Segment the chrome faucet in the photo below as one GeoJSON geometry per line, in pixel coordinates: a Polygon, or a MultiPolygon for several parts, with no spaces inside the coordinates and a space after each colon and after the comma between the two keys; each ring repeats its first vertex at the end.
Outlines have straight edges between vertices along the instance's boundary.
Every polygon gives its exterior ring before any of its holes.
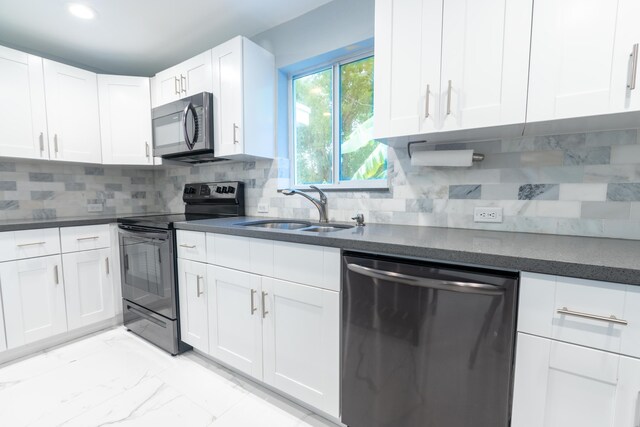
{"type": "Polygon", "coordinates": [[[303,192],[295,189],[290,189],[282,190],[282,193],[287,196],[298,194],[304,197],[310,201],[318,209],[319,215],[319,223],[328,223],[327,204],[328,200],[325,193],[317,187],[312,185],[310,188],[316,190],[320,196],[320,200],[310,196],[303,192]]]}

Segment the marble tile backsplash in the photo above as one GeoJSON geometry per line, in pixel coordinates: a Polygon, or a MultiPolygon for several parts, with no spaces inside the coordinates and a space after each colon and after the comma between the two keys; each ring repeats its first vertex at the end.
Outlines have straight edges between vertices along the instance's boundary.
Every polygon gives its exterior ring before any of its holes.
{"type": "Polygon", "coordinates": [[[50,219],[59,217],[82,216],[93,215],[87,211],[87,204],[102,204],[103,210],[95,215],[114,214],[130,214],[154,212],[164,208],[160,203],[155,190],[153,171],[111,166],[90,166],[79,164],[65,164],[53,162],[3,159],[0,163],[0,219],[50,219]]]}
{"type": "MultiPolygon", "coordinates": [[[[471,148],[486,155],[485,160],[467,168],[441,168],[413,167],[404,146],[389,149],[389,191],[347,192],[329,192],[329,214],[333,221],[348,221],[357,212],[364,212],[367,222],[403,224],[542,233],[640,239],[640,143],[637,129],[579,134],[528,137],[458,144],[441,144],[422,147],[427,150],[471,148]],[[504,222],[499,224],[473,222],[473,209],[477,206],[497,206],[503,208],[504,222]]],[[[180,192],[183,184],[188,181],[231,179],[245,181],[247,188],[247,214],[317,219],[317,210],[301,197],[285,197],[276,190],[288,186],[289,162],[285,159],[244,163],[218,163],[186,168],[176,168],[155,172],[155,183],[162,203],[169,210],[182,210],[180,192]],[[257,214],[258,203],[268,203],[269,214],[257,214]]]]}
{"type": "MultiPolygon", "coordinates": [[[[594,236],[640,239],[640,143],[637,129],[579,134],[529,137],[459,144],[441,144],[423,147],[427,151],[470,147],[485,155],[485,160],[468,168],[442,168],[412,167],[405,146],[389,149],[389,191],[345,191],[329,193],[329,215],[333,221],[348,221],[357,212],[364,213],[367,222],[594,236]],[[473,223],[473,209],[477,206],[498,206],[503,208],[504,220],[501,224],[473,223]]],[[[124,214],[184,210],[180,192],[186,182],[236,180],[245,181],[247,213],[253,215],[318,219],[317,211],[305,198],[284,196],[276,190],[289,187],[289,160],[283,159],[231,163],[221,162],[189,167],[172,167],[154,170],[109,166],[95,166],[0,159],[0,219],[46,218],[87,215],[87,204],[101,203],[105,213],[124,214]],[[269,214],[257,214],[258,203],[267,203],[269,214]]]]}

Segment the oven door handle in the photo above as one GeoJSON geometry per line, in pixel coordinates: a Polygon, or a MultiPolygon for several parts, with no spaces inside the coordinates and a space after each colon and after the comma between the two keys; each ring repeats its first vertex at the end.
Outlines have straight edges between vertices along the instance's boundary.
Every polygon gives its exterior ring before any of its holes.
{"type": "Polygon", "coordinates": [[[169,232],[153,231],[139,227],[119,225],[119,230],[117,231],[121,234],[136,238],[142,239],[143,238],[164,241],[168,240],[170,236],[169,232]]]}
{"type": "Polygon", "coordinates": [[[357,264],[349,263],[346,267],[352,272],[376,279],[380,279],[408,285],[455,292],[495,296],[501,295],[505,292],[504,288],[497,286],[483,283],[465,282],[442,280],[414,276],[362,266],[357,264]]]}

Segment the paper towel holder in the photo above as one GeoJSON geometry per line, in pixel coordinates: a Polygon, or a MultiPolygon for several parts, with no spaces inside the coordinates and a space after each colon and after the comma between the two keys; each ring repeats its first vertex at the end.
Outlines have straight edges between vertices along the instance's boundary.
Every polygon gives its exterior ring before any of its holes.
{"type": "MultiPolygon", "coordinates": [[[[409,158],[411,158],[412,154],[411,147],[416,144],[425,144],[427,143],[426,139],[425,141],[417,141],[409,142],[407,146],[407,150],[409,158]]],[[[484,154],[478,153],[474,153],[472,156],[472,161],[475,162],[480,162],[480,161],[484,160],[485,156],[484,154]]]]}

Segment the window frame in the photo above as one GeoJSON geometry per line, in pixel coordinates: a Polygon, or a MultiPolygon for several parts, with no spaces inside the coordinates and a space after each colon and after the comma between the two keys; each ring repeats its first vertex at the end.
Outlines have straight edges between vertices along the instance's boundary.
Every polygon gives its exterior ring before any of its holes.
{"type": "Polygon", "coordinates": [[[290,177],[290,188],[305,190],[309,189],[309,185],[314,185],[323,190],[334,191],[352,191],[389,190],[389,174],[386,179],[372,180],[340,180],[340,167],[341,153],[340,134],[341,130],[340,103],[341,99],[340,82],[340,66],[371,57],[375,58],[373,49],[368,49],[357,53],[342,56],[319,64],[289,73],[288,78],[288,110],[290,177]],[[333,162],[332,173],[333,183],[327,184],[296,184],[295,137],[295,125],[294,120],[295,102],[293,88],[294,79],[300,78],[323,71],[332,69],[332,116],[333,162]]]}

